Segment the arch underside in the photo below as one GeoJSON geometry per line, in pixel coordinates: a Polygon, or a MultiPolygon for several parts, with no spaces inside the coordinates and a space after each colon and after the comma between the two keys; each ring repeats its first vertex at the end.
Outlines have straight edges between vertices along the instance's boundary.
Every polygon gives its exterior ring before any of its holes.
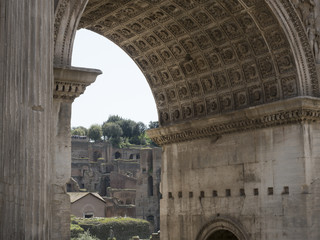
{"type": "Polygon", "coordinates": [[[133,1],[126,0],[90,0],[80,20],[79,28],[85,28],[101,34],[119,45],[137,64],[145,76],[152,90],[158,109],[160,124],[163,126],[184,121],[232,111],[301,95],[301,89],[294,56],[285,34],[268,5],[262,0],[140,0],[133,1]]]}

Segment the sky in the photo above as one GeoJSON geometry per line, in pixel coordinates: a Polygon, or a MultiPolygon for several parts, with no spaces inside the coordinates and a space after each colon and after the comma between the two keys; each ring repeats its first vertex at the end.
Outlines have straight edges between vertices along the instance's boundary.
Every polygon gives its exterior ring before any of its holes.
{"type": "Polygon", "coordinates": [[[94,83],[87,87],[85,93],[76,99],[72,105],[71,127],[82,126],[88,128],[93,124],[101,124],[108,119],[109,115],[118,115],[124,118],[131,119],[137,122],[140,121],[147,125],[151,121],[157,121],[158,119],[155,102],[150,88],[144,76],[138,67],[126,53],[111,41],[91,31],[82,29],[77,31],[72,56],[72,66],[98,69],[103,72],[94,83]]]}

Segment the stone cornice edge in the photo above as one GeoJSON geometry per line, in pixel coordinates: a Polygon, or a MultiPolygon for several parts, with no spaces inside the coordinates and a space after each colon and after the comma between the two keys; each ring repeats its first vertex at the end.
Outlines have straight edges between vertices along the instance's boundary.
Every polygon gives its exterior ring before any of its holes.
{"type": "Polygon", "coordinates": [[[315,122],[320,120],[320,99],[311,97],[299,97],[263,105],[224,114],[217,115],[212,117],[159,128],[148,130],[148,136],[157,144],[161,146],[169,144],[182,142],[209,137],[218,137],[222,135],[231,133],[264,128],[281,125],[291,124],[305,122],[315,122]]]}
{"type": "Polygon", "coordinates": [[[94,69],[83,68],[71,67],[57,67],[57,65],[54,69],[54,83],[53,98],[58,99],[62,99],[66,101],[73,101],[77,97],[84,93],[87,86],[88,86],[96,80],[96,77],[102,73],[100,70],[94,69]]]}

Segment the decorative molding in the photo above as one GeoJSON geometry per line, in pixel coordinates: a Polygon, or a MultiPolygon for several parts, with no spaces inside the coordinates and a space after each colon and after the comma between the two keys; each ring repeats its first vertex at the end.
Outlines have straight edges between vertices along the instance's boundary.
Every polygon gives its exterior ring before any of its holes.
{"type": "MultiPolygon", "coordinates": [[[[290,1],[286,0],[278,1],[274,1],[277,7],[281,9],[281,4],[288,15],[290,21],[293,25],[296,33],[291,33],[300,39],[301,43],[300,45],[296,38],[294,39],[294,43],[301,47],[303,56],[300,56],[300,59],[305,59],[306,63],[306,67],[301,66],[304,77],[304,82],[306,90],[305,94],[309,96],[320,96],[319,83],[315,63],[320,55],[313,50],[316,48],[312,47],[320,44],[320,33],[315,34],[316,28],[315,24],[310,25],[311,21],[308,25],[304,16],[299,18],[299,11],[297,11],[295,11],[294,6],[295,6],[297,10],[298,5],[294,3],[290,3],[290,1]],[[318,39],[310,39],[311,33],[315,33],[314,38],[318,35],[318,39]],[[310,79],[310,87],[307,79],[310,79]],[[309,88],[311,92],[309,94],[309,88]]],[[[291,25],[286,18],[282,18],[287,20],[287,25],[291,25]]],[[[298,2],[301,0],[292,0],[292,2],[298,2]]],[[[312,13],[309,17],[314,16],[312,13]]],[[[310,9],[311,11],[316,9],[310,9]]],[[[299,64],[303,64],[300,61],[299,64]]],[[[304,2],[307,4],[307,1],[304,2]]]]}
{"type": "Polygon", "coordinates": [[[100,70],[93,69],[79,68],[70,67],[66,68],[62,68],[54,67],[54,84],[53,99],[62,99],[65,101],[72,101],[76,98],[83,94],[87,86],[88,86],[95,81],[96,77],[102,73],[100,70]]]}
{"type": "Polygon", "coordinates": [[[86,84],[80,84],[76,83],[68,82],[55,81],[55,88],[53,96],[56,99],[63,99],[67,101],[72,101],[76,98],[83,94],[87,86],[86,84]]]}
{"type": "Polygon", "coordinates": [[[290,124],[299,124],[305,122],[316,122],[320,121],[320,100],[315,98],[295,98],[274,103],[257,106],[252,108],[246,109],[231,113],[200,120],[193,120],[193,121],[161,128],[148,130],[149,137],[156,143],[161,146],[169,144],[210,137],[220,137],[221,135],[258,129],[290,124]]]}
{"type": "MultiPolygon", "coordinates": [[[[296,11],[297,12],[302,24],[304,25],[310,45],[312,51],[318,64],[320,63],[320,2],[317,0],[291,0],[294,7],[295,7],[296,11]]],[[[287,3],[286,0],[285,3],[287,3]]]]}
{"type": "Polygon", "coordinates": [[[62,66],[71,66],[71,58],[73,46],[73,43],[75,35],[80,19],[88,1],[89,0],[60,0],[55,11],[54,36],[54,64],[62,66]]]}

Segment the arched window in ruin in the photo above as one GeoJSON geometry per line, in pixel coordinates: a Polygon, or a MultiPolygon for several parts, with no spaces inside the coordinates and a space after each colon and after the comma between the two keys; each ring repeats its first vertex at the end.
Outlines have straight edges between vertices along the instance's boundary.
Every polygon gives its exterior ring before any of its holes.
{"type": "Polygon", "coordinates": [[[133,159],[133,156],[135,155],[131,154],[130,155],[129,159],[133,159]]]}
{"type": "Polygon", "coordinates": [[[136,159],[140,159],[140,154],[137,154],[136,157],[136,159]]]}
{"type": "Polygon", "coordinates": [[[121,157],[121,153],[120,152],[116,152],[115,155],[115,159],[120,159],[121,157]]]}
{"type": "Polygon", "coordinates": [[[147,215],[147,221],[152,222],[153,224],[154,220],[154,216],[153,215],[149,215],[148,217],[147,215]]]}
{"type": "Polygon", "coordinates": [[[216,231],[209,236],[206,240],[239,240],[233,233],[227,230],[219,230],[217,231],[216,231]]]}

